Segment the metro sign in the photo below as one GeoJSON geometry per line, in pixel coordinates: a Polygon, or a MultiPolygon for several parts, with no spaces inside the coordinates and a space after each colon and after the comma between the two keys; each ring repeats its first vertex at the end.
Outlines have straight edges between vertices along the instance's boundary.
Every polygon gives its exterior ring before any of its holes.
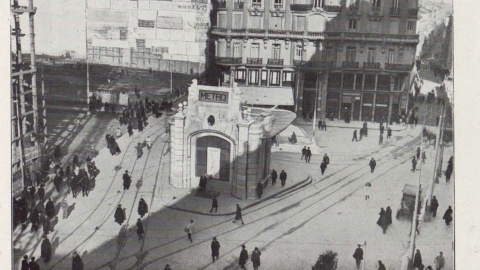
{"type": "Polygon", "coordinates": [[[199,101],[209,102],[218,103],[228,103],[228,97],[229,93],[227,92],[213,91],[203,90],[199,90],[199,101]]]}

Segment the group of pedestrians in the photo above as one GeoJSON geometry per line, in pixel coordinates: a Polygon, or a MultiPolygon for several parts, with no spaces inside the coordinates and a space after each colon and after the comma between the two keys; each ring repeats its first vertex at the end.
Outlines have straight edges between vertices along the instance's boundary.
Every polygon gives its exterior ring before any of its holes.
{"type": "Polygon", "coordinates": [[[382,207],[380,212],[379,214],[379,218],[377,221],[377,225],[379,225],[382,229],[384,234],[386,233],[388,226],[392,224],[392,211],[389,205],[385,211],[383,207],[382,207]]]}
{"type": "Polygon", "coordinates": [[[420,250],[417,249],[414,256],[413,261],[413,266],[414,270],[440,270],[444,269],[445,265],[445,257],[443,256],[443,252],[440,251],[438,256],[436,256],[433,262],[435,269],[433,269],[430,265],[425,268],[420,251],[420,250]]]}
{"type": "Polygon", "coordinates": [[[303,149],[302,150],[302,154],[301,159],[302,161],[304,157],[307,164],[308,162],[309,164],[312,154],[312,153],[309,146],[308,149],[305,145],[303,149]]]}

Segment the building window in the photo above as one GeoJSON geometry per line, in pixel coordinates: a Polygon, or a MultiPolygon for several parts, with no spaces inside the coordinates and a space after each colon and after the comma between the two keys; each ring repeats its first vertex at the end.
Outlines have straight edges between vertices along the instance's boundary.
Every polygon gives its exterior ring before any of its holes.
{"type": "Polygon", "coordinates": [[[259,56],[260,48],[260,44],[258,43],[253,43],[251,46],[250,53],[250,57],[253,58],[260,58],[259,56]]]}
{"type": "Polygon", "coordinates": [[[281,45],[279,44],[273,44],[273,48],[272,52],[273,56],[272,54],[273,59],[280,59],[281,57],[280,53],[281,47],[281,45]]]}
{"type": "Polygon", "coordinates": [[[346,62],[355,62],[355,57],[356,51],[355,47],[348,47],[346,53],[346,62]]]}
{"type": "Polygon", "coordinates": [[[357,20],[353,19],[350,19],[349,22],[348,26],[349,30],[356,30],[357,28],[357,20]]]}
{"type": "Polygon", "coordinates": [[[324,60],[330,59],[332,56],[332,47],[326,47],[324,51],[324,60]]]}
{"type": "Polygon", "coordinates": [[[320,8],[324,7],[324,1],[326,0],[314,0],[314,7],[316,8],[320,8]]]}
{"type": "Polygon", "coordinates": [[[246,74],[245,70],[236,70],[235,77],[236,81],[240,81],[243,82],[246,80],[246,74]]]}
{"type": "Polygon", "coordinates": [[[367,57],[367,61],[368,63],[372,63],[375,62],[375,50],[376,52],[375,48],[369,48],[368,50],[367,57]]]}
{"type": "Polygon", "coordinates": [[[304,31],[306,28],[306,17],[300,16],[295,16],[294,18],[292,28],[293,26],[293,30],[300,31],[304,31]]]}
{"type": "Polygon", "coordinates": [[[255,8],[261,8],[262,4],[262,0],[252,0],[252,7],[255,8]]]}
{"type": "Polygon", "coordinates": [[[233,46],[233,57],[236,58],[242,57],[242,48],[241,43],[234,43],[233,46]]]}
{"type": "Polygon", "coordinates": [[[280,85],[280,71],[270,71],[270,85],[272,86],[276,86],[280,85]]]}
{"type": "Polygon", "coordinates": [[[145,48],[145,39],[138,39],[137,38],[136,43],[137,48],[145,48]]]}
{"type": "Polygon", "coordinates": [[[282,85],[285,86],[292,86],[294,81],[294,73],[292,72],[284,71],[283,74],[282,85]]]}
{"type": "Polygon", "coordinates": [[[409,32],[413,32],[415,29],[415,21],[408,21],[407,24],[407,29],[409,32]]]}
{"type": "Polygon", "coordinates": [[[261,85],[266,86],[268,81],[268,70],[262,70],[261,73],[261,85]]]}
{"type": "Polygon", "coordinates": [[[252,69],[254,70],[248,70],[248,83],[252,85],[258,85],[259,79],[259,70],[258,70],[252,69]]]}
{"type": "Polygon", "coordinates": [[[399,0],[393,0],[393,9],[395,12],[399,10],[399,0]]]}
{"type": "Polygon", "coordinates": [[[119,29],[120,33],[120,40],[127,40],[127,35],[128,31],[127,28],[123,28],[123,27],[119,29]]]}
{"type": "Polygon", "coordinates": [[[381,0],[372,0],[372,6],[375,7],[380,8],[381,6],[381,0]]]}
{"type": "Polygon", "coordinates": [[[273,8],[276,9],[283,9],[283,0],[274,0],[273,3],[273,8]]]}
{"type": "Polygon", "coordinates": [[[302,60],[303,50],[303,46],[297,44],[296,47],[294,56],[294,60],[300,60],[300,61],[302,60]]]}
{"type": "Polygon", "coordinates": [[[236,13],[234,14],[233,15],[233,23],[232,28],[237,29],[241,29],[242,27],[242,14],[240,13],[236,13]]]}
{"type": "Polygon", "coordinates": [[[154,28],[155,26],[155,21],[153,20],[140,20],[139,18],[138,22],[138,26],[141,27],[150,28],[154,28]]]}
{"type": "Polygon", "coordinates": [[[387,63],[392,64],[395,62],[395,53],[394,49],[389,49],[387,53],[387,63]]]}

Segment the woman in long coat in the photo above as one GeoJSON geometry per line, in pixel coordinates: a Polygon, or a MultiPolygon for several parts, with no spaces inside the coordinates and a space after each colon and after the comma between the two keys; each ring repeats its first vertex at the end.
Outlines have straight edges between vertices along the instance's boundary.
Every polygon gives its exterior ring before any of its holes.
{"type": "Polygon", "coordinates": [[[445,221],[446,225],[449,225],[450,223],[453,219],[452,217],[453,211],[450,205],[449,207],[446,211],[443,217],[443,218],[445,221]]]}
{"type": "Polygon", "coordinates": [[[392,211],[390,207],[388,206],[385,212],[387,221],[387,224],[390,225],[392,224],[392,211]]]}
{"type": "Polygon", "coordinates": [[[116,210],[114,215],[115,221],[116,222],[121,226],[125,219],[125,216],[122,208],[119,204],[116,210]]]}
{"type": "Polygon", "coordinates": [[[43,230],[45,235],[48,235],[50,231],[50,219],[47,217],[49,216],[45,216],[43,220],[43,230]]]}
{"type": "Polygon", "coordinates": [[[415,254],[413,264],[413,268],[415,268],[422,269],[423,267],[422,258],[419,250],[417,249],[415,254]]]}
{"type": "Polygon", "coordinates": [[[46,204],[45,210],[47,215],[50,219],[54,217],[55,215],[55,207],[52,201],[51,200],[50,198],[46,204]]]}
{"type": "Polygon", "coordinates": [[[74,253],[74,254],[72,262],[72,270],[83,270],[83,262],[80,256],[75,252],[74,253]]]}
{"type": "Polygon", "coordinates": [[[148,211],[148,207],[144,199],[142,197],[139,202],[138,209],[138,213],[143,219],[143,217],[148,211]]]}
{"type": "Polygon", "coordinates": [[[137,159],[141,158],[143,155],[143,151],[141,143],[138,143],[137,148],[136,146],[137,152],[137,159]]]}
{"type": "Polygon", "coordinates": [[[47,263],[50,261],[50,260],[52,252],[51,251],[51,244],[49,240],[46,236],[42,237],[44,238],[42,243],[41,246],[41,257],[43,257],[46,264],[47,263]]]}
{"type": "Polygon", "coordinates": [[[242,245],[242,250],[240,254],[239,260],[239,264],[242,269],[245,269],[245,265],[248,259],[248,253],[246,249],[245,245],[242,245]]]}

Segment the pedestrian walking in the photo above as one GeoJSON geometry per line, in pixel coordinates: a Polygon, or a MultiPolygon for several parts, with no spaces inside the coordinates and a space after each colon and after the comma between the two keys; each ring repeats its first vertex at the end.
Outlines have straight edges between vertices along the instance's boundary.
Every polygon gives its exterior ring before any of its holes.
{"type": "Polygon", "coordinates": [[[260,249],[259,251],[258,247],[255,247],[255,248],[251,255],[251,259],[253,266],[254,270],[258,270],[258,268],[261,264],[260,258],[261,254],[260,249]]]}
{"type": "Polygon", "coordinates": [[[378,225],[382,228],[383,232],[383,234],[385,234],[388,227],[388,223],[385,210],[383,209],[385,208],[381,208],[381,213],[380,211],[379,216],[380,216],[377,222],[377,226],[378,225]]]}
{"type": "Polygon", "coordinates": [[[330,161],[330,160],[327,154],[325,154],[323,158],[323,163],[324,161],[327,167],[328,167],[328,165],[330,161]]]}
{"type": "Polygon", "coordinates": [[[39,199],[40,203],[42,203],[43,205],[45,197],[45,193],[44,184],[42,183],[37,191],[37,192],[39,199]]]}
{"type": "Polygon", "coordinates": [[[436,217],[437,210],[439,206],[438,199],[437,201],[436,196],[433,196],[430,206],[430,209],[432,213],[433,218],[434,217],[436,217]]]}
{"type": "Polygon", "coordinates": [[[353,134],[352,143],[355,139],[355,142],[358,142],[357,137],[357,130],[354,130],[353,134]]]}
{"type": "Polygon", "coordinates": [[[306,151],[306,162],[309,163],[310,163],[310,158],[311,160],[312,153],[310,149],[310,147],[308,147],[306,151]]]}
{"type": "Polygon", "coordinates": [[[129,123],[127,127],[128,133],[130,138],[133,134],[133,128],[131,124],[129,123]]]}
{"type": "Polygon", "coordinates": [[[358,246],[355,251],[353,255],[354,260],[355,258],[356,264],[356,268],[360,270],[361,262],[363,259],[363,249],[362,249],[360,244],[358,244],[358,246]]]}
{"type": "Polygon", "coordinates": [[[411,163],[412,161],[412,167],[411,171],[414,172],[416,171],[417,160],[415,156],[413,156],[411,163]]]}
{"type": "Polygon", "coordinates": [[[445,172],[446,180],[447,184],[450,180],[452,174],[452,170],[448,168],[447,169],[445,172]]]}
{"type": "Polygon", "coordinates": [[[207,181],[207,177],[204,175],[200,177],[199,185],[200,187],[200,192],[205,192],[206,190],[207,181]]]}
{"type": "Polygon", "coordinates": [[[37,262],[36,263],[36,258],[34,257],[29,258],[31,259],[28,265],[29,269],[30,270],[40,270],[40,268],[37,262]]]}
{"type": "Polygon", "coordinates": [[[140,198],[138,208],[138,213],[141,217],[142,219],[143,217],[148,211],[148,206],[144,199],[142,198],[140,198]]]}
{"type": "Polygon", "coordinates": [[[131,182],[131,178],[129,174],[128,175],[128,170],[126,170],[123,176],[123,184],[124,190],[128,190],[130,186],[131,182]]]}
{"type": "Polygon", "coordinates": [[[379,144],[383,144],[383,134],[382,132],[379,136],[379,144]]]}
{"type": "Polygon", "coordinates": [[[448,226],[453,219],[452,214],[453,214],[453,210],[452,209],[450,205],[444,214],[443,219],[444,219],[447,226],[448,226]]]}
{"type": "Polygon", "coordinates": [[[259,199],[260,199],[263,193],[263,189],[264,189],[262,182],[258,182],[256,189],[256,192],[259,199]]]}
{"type": "Polygon", "coordinates": [[[276,170],[272,169],[271,175],[272,181],[272,186],[275,185],[277,177],[277,173],[276,170]]]}
{"type": "Polygon", "coordinates": [[[164,269],[165,270],[173,270],[171,269],[169,264],[166,264],[166,265],[164,269]]]}
{"type": "Polygon", "coordinates": [[[388,206],[385,212],[386,217],[387,225],[391,225],[392,223],[392,211],[390,207],[391,206],[388,206]]]}
{"type": "Polygon", "coordinates": [[[68,203],[66,199],[64,199],[61,204],[61,206],[63,213],[63,219],[66,219],[68,216],[68,207],[69,207],[68,203]]]}
{"type": "Polygon", "coordinates": [[[281,186],[284,187],[286,182],[287,176],[287,174],[283,169],[280,174],[281,186]]]}
{"type": "Polygon", "coordinates": [[[422,262],[422,257],[420,252],[417,248],[415,255],[414,254],[413,267],[414,269],[423,270],[424,266],[422,262]]]}
{"type": "Polygon", "coordinates": [[[121,137],[122,135],[122,133],[119,127],[115,130],[117,131],[115,133],[117,139],[121,137]]]}
{"type": "Polygon", "coordinates": [[[211,214],[213,210],[215,207],[215,212],[217,212],[218,206],[218,202],[216,197],[214,197],[212,201],[212,206],[210,212],[211,214]]]}
{"type": "Polygon", "coordinates": [[[242,225],[244,225],[244,221],[243,221],[241,209],[239,205],[237,203],[236,208],[236,214],[234,220],[231,222],[236,223],[237,220],[240,220],[242,225]]]}
{"type": "Polygon", "coordinates": [[[421,152],[421,148],[419,146],[416,151],[416,154],[417,160],[420,159],[421,152]]]}
{"type": "Polygon", "coordinates": [[[383,264],[381,260],[379,260],[378,263],[378,270],[386,270],[386,268],[384,264],[383,264]]]}
{"type": "Polygon", "coordinates": [[[82,169],[81,172],[82,176],[81,179],[82,197],[88,196],[90,189],[90,181],[89,177],[84,169],[82,169]]]}
{"type": "Polygon", "coordinates": [[[424,163],[425,165],[426,155],[425,150],[424,152],[423,150],[421,157],[423,165],[424,163]]]}
{"type": "Polygon", "coordinates": [[[26,254],[25,256],[24,254],[23,259],[21,262],[21,270],[29,270],[28,260],[28,256],[26,254]]]}
{"type": "Polygon", "coordinates": [[[50,260],[52,253],[51,248],[51,244],[47,236],[43,236],[43,240],[41,246],[41,256],[44,260],[45,263],[48,263],[50,260]]]}
{"type": "Polygon", "coordinates": [[[121,204],[119,204],[115,212],[114,216],[115,222],[116,222],[120,225],[122,225],[125,220],[125,214],[121,204]]]}
{"type": "Polygon", "coordinates": [[[33,207],[30,213],[30,221],[32,225],[31,228],[31,232],[36,232],[38,229],[39,217],[39,213],[37,207],[33,207]]]}
{"type": "Polygon", "coordinates": [[[48,216],[44,216],[43,219],[42,228],[43,226],[44,235],[48,235],[50,232],[50,220],[48,216]]]}
{"type": "Polygon", "coordinates": [[[359,129],[359,141],[361,141],[363,137],[363,129],[359,129]]]}
{"type": "Polygon", "coordinates": [[[305,145],[304,148],[301,150],[302,154],[301,159],[302,161],[304,157],[306,157],[307,148],[305,145]]]}
{"type": "Polygon", "coordinates": [[[136,228],[137,226],[136,232],[140,241],[142,239],[144,238],[144,233],[145,233],[143,225],[140,218],[137,219],[136,228]]]}
{"type": "Polygon", "coordinates": [[[55,207],[51,199],[52,198],[49,198],[46,204],[45,210],[47,215],[50,219],[54,217],[55,215],[55,207]]]}
{"type": "Polygon", "coordinates": [[[364,190],[365,188],[365,200],[368,200],[370,196],[369,197],[370,191],[371,183],[367,182],[365,185],[364,190]]]}
{"type": "Polygon", "coordinates": [[[193,232],[194,234],[194,221],[192,220],[190,220],[190,222],[185,228],[185,232],[187,233],[188,239],[191,241],[189,242],[193,242],[192,237],[193,232]]]}
{"type": "Polygon", "coordinates": [[[324,173],[327,167],[326,163],[323,161],[322,161],[320,165],[321,173],[323,176],[324,174],[324,173]]]}
{"type": "Polygon", "coordinates": [[[54,181],[53,182],[57,192],[60,192],[63,179],[62,181],[62,179],[59,175],[55,175],[54,177],[54,181]]]}
{"type": "Polygon", "coordinates": [[[368,133],[368,128],[367,127],[368,125],[366,121],[363,123],[363,126],[364,132],[363,132],[365,137],[367,137],[368,133]]]}
{"type": "Polygon", "coordinates": [[[153,143],[153,139],[149,136],[147,136],[146,140],[145,140],[148,151],[149,150],[152,148],[153,143]]]}
{"type": "Polygon", "coordinates": [[[374,158],[372,156],[372,158],[369,163],[370,169],[371,169],[371,173],[373,173],[375,169],[376,165],[376,162],[374,158]]]}
{"type": "Polygon", "coordinates": [[[445,258],[443,256],[443,252],[440,252],[438,256],[435,258],[434,262],[435,266],[435,270],[442,270],[445,266],[445,258]]]}
{"type": "Polygon", "coordinates": [[[388,127],[387,132],[387,140],[389,140],[390,139],[392,135],[392,131],[390,127],[388,127]]]}
{"type": "Polygon", "coordinates": [[[246,249],[245,245],[242,244],[242,250],[240,254],[239,260],[239,264],[241,269],[246,269],[245,266],[246,263],[248,259],[248,253],[246,249]]]}
{"type": "Polygon", "coordinates": [[[30,186],[29,190],[30,194],[30,196],[32,199],[32,201],[35,201],[35,196],[36,190],[35,186],[30,186]]]}
{"type": "Polygon", "coordinates": [[[219,255],[219,253],[220,245],[216,238],[217,237],[214,237],[211,244],[211,254],[213,262],[215,262],[215,257],[218,261],[219,255]]]}
{"type": "Polygon", "coordinates": [[[143,151],[142,144],[140,143],[138,143],[136,147],[137,153],[137,159],[141,158],[143,155],[143,151]]]}
{"type": "Polygon", "coordinates": [[[75,250],[73,253],[72,266],[72,270],[83,270],[84,265],[82,260],[78,253],[75,250]]]}

